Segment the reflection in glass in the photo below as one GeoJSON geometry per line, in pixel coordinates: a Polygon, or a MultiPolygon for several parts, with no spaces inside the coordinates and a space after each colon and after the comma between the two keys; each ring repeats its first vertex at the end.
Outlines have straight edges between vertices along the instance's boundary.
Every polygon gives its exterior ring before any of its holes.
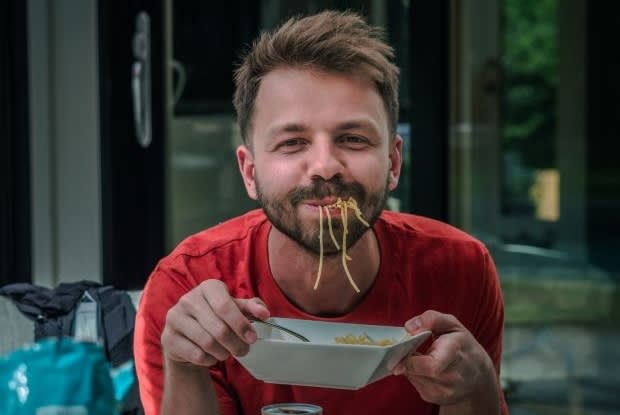
{"type": "MultiPolygon", "coordinates": [[[[169,76],[169,122],[167,157],[167,247],[172,250],[184,237],[256,207],[256,203],[248,198],[239,173],[234,150],[241,142],[232,104],[233,84],[233,72],[239,55],[253,40],[261,30],[270,30],[287,17],[303,13],[311,13],[326,8],[355,10],[368,17],[372,22],[385,26],[388,37],[396,44],[396,58],[406,76],[408,69],[408,2],[380,2],[365,0],[338,1],[312,0],[294,2],[269,0],[259,2],[252,0],[235,0],[233,4],[213,2],[167,0],[172,15],[171,30],[167,41],[169,76]]],[[[406,142],[401,186],[390,196],[387,207],[394,210],[409,210],[409,126],[407,119],[409,107],[408,81],[401,83],[401,121],[399,132],[406,142]]]]}
{"type": "MultiPolygon", "coordinates": [[[[553,212],[549,209],[559,208],[559,182],[553,175],[559,176],[556,163],[556,152],[555,148],[557,115],[556,100],[558,84],[557,6],[557,0],[546,0],[531,2],[508,0],[503,2],[501,10],[503,80],[501,142],[502,161],[501,210],[503,215],[529,218],[553,222],[559,217],[559,211],[553,212]]],[[[536,235],[517,235],[511,242],[548,246],[550,241],[536,240],[536,235]]]]}
{"type": "Polygon", "coordinates": [[[497,265],[505,303],[505,331],[501,378],[512,414],[617,414],[620,402],[620,331],[617,326],[620,316],[620,174],[616,120],[618,116],[617,95],[620,51],[614,46],[617,28],[612,24],[616,3],[548,0],[489,0],[463,3],[453,17],[455,24],[453,67],[454,93],[452,106],[451,198],[453,223],[479,237],[487,245],[497,265]]]}

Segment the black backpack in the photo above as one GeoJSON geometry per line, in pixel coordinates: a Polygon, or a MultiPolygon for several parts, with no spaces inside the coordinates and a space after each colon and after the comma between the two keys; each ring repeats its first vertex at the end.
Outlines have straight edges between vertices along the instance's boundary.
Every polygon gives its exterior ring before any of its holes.
{"type": "MultiPolygon", "coordinates": [[[[0,287],[0,295],[8,296],[22,313],[35,322],[35,341],[46,337],[67,336],[102,341],[108,359],[114,369],[133,358],[133,335],[136,310],[127,292],[110,286],[104,286],[94,281],[81,281],[72,283],[62,283],[53,289],[25,283],[10,284],[0,287]]],[[[123,402],[121,414],[126,415],[140,415],[144,413],[139,397],[137,376],[136,381],[123,402]]]]}

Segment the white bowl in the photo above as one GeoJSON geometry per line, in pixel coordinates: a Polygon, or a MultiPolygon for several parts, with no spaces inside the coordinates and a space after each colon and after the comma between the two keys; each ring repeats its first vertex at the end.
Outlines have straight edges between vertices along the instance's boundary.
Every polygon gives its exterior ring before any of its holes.
{"type": "Polygon", "coordinates": [[[256,378],[269,383],[323,387],[355,390],[390,375],[393,369],[405,356],[414,351],[432,334],[428,330],[411,337],[402,327],[339,323],[273,317],[270,321],[296,331],[308,338],[311,342],[304,342],[278,329],[259,323],[253,323],[259,338],[250,348],[249,353],[236,359],[256,378]],[[388,346],[380,346],[356,344],[342,344],[336,343],[335,337],[349,335],[361,336],[367,334],[372,340],[394,339],[395,343],[388,346]]]}

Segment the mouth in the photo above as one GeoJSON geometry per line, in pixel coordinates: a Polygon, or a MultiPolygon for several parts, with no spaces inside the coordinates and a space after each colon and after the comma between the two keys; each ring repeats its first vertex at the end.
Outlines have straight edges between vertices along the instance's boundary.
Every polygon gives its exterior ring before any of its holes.
{"type": "Polygon", "coordinates": [[[328,211],[330,216],[333,218],[339,218],[341,215],[341,209],[335,206],[331,207],[327,207],[335,202],[326,202],[318,203],[308,202],[301,205],[307,210],[311,212],[312,216],[316,216],[317,217],[322,214],[323,217],[325,217],[328,211]]]}
{"type": "Polygon", "coordinates": [[[336,204],[340,198],[342,200],[347,200],[350,198],[338,197],[330,197],[326,198],[316,199],[311,199],[303,201],[301,205],[305,209],[312,212],[312,214],[318,216],[322,214],[322,216],[326,216],[327,213],[332,219],[339,219],[342,215],[342,207],[336,204]]]}
{"type": "Polygon", "coordinates": [[[307,200],[303,203],[305,204],[318,209],[320,207],[328,207],[330,210],[334,208],[330,206],[336,203],[338,198],[336,197],[328,197],[330,198],[315,199],[307,200]]]}

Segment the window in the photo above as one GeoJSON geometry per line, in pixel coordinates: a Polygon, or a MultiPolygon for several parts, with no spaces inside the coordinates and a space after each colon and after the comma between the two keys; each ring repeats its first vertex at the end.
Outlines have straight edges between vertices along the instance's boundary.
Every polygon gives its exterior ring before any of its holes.
{"type": "Polygon", "coordinates": [[[589,2],[489,0],[470,6],[461,4],[453,9],[453,93],[451,105],[451,222],[479,237],[489,247],[499,270],[506,308],[506,329],[502,375],[512,413],[581,413],[612,414],[620,404],[615,392],[620,385],[617,319],[620,314],[618,287],[620,280],[620,257],[614,254],[620,243],[618,231],[620,206],[620,165],[614,158],[619,146],[614,124],[619,114],[616,100],[620,55],[613,43],[616,35],[610,17],[618,7],[589,2]]]}

